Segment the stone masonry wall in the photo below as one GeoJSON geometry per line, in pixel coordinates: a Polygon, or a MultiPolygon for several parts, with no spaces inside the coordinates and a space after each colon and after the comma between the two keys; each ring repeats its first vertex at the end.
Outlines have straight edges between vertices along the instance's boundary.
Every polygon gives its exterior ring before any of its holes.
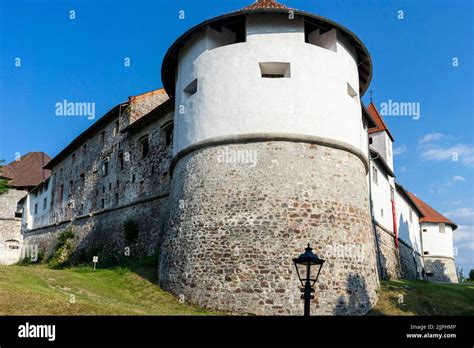
{"type": "MultiPolygon", "coordinates": [[[[137,257],[151,255],[157,250],[166,208],[166,201],[169,190],[169,168],[171,156],[171,147],[166,141],[162,125],[172,119],[172,111],[162,115],[157,120],[132,132],[120,133],[123,126],[119,121],[117,130],[118,114],[93,136],[78,146],[76,150],[60,161],[53,169],[53,190],[55,198],[49,206],[51,219],[48,224],[41,228],[23,231],[26,243],[36,245],[48,255],[53,250],[58,234],[67,229],[72,229],[75,235],[74,244],[76,248],[74,257],[92,249],[102,248],[109,253],[123,254],[126,246],[130,247],[132,255],[137,257]],[[138,240],[131,245],[124,239],[123,224],[128,217],[138,222],[140,232],[138,240]],[[144,155],[143,146],[143,139],[147,139],[148,151],[144,155]],[[64,198],[60,199],[61,186],[64,198]]],[[[121,112],[127,116],[131,109],[126,109],[121,112]]]]}
{"type": "Polygon", "coordinates": [[[19,252],[22,245],[21,224],[21,219],[15,217],[15,214],[17,206],[17,202],[27,194],[27,192],[21,190],[11,189],[6,193],[0,196],[0,264],[11,264],[17,262],[19,259],[19,252]]]}
{"type": "Polygon", "coordinates": [[[398,279],[402,277],[402,274],[399,256],[395,246],[394,236],[390,233],[381,228],[380,226],[376,225],[375,227],[376,229],[378,245],[379,257],[379,270],[381,279],[398,279]]]}
{"type": "Polygon", "coordinates": [[[149,256],[157,252],[160,237],[163,226],[159,222],[164,220],[163,215],[166,215],[166,206],[167,193],[129,206],[115,208],[98,213],[91,216],[85,216],[63,223],[25,232],[24,237],[25,244],[38,246],[38,250],[44,251],[46,255],[50,255],[56,244],[58,234],[68,229],[72,230],[74,234],[73,242],[75,247],[73,257],[78,257],[89,250],[97,250],[118,256],[125,254],[125,247],[130,247],[130,256],[137,257],[149,256]],[[138,223],[139,235],[135,242],[129,243],[125,238],[123,224],[128,217],[138,223]]]}
{"type": "Polygon", "coordinates": [[[433,281],[440,282],[445,282],[458,283],[455,263],[454,259],[448,257],[424,256],[425,266],[425,270],[429,273],[434,274],[426,279],[433,281]]]}
{"type": "Polygon", "coordinates": [[[398,250],[395,243],[395,237],[392,233],[387,231],[376,224],[375,228],[376,228],[379,256],[378,262],[379,272],[381,279],[389,280],[390,279],[420,279],[422,266],[421,256],[417,253],[409,246],[399,239],[398,250]]]}
{"type": "Polygon", "coordinates": [[[309,242],[319,256],[327,260],[322,269],[312,306],[312,313],[325,315],[342,314],[365,314],[377,301],[378,278],[376,266],[374,236],[371,231],[365,167],[361,159],[349,152],[315,144],[284,142],[259,142],[205,148],[191,153],[179,160],[173,174],[169,208],[170,216],[163,240],[159,270],[161,286],[186,301],[207,307],[234,312],[264,315],[301,315],[304,306],[300,298],[299,284],[292,260],[301,253],[309,242]]]}

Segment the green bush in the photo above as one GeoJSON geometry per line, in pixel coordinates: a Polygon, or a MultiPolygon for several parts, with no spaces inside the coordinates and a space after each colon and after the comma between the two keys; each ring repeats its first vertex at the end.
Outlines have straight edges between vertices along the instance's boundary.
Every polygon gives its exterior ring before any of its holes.
{"type": "Polygon", "coordinates": [[[86,250],[82,250],[81,254],[75,259],[75,264],[80,265],[85,265],[89,267],[92,263],[94,256],[98,256],[99,260],[98,261],[97,267],[102,268],[107,268],[116,266],[121,264],[121,259],[120,255],[114,252],[107,246],[98,244],[93,246],[86,250]]]}
{"type": "Polygon", "coordinates": [[[14,265],[21,266],[27,266],[31,265],[31,257],[27,256],[23,258],[14,265]]]}
{"type": "Polygon", "coordinates": [[[56,245],[52,255],[48,259],[48,265],[50,268],[57,269],[63,268],[69,265],[70,261],[69,259],[71,255],[73,248],[72,240],[74,237],[74,233],[70,230],[65,230],[58,235],[56,245]]]}
{"type": "Polygon", "coordinates": [[[45,254],[44,250],[38,250],[37,259],[36,263],[40,263],[44,261],[45,259],[45,254]]]}
{"type": "Polygon", "coordinates": [[[125,237],[126,240],[131,243],[135,241],[138,237],[139,232],[138,225],[133,219],[129,218],[127,218],[124,223],[123,226],[125,237]]]}

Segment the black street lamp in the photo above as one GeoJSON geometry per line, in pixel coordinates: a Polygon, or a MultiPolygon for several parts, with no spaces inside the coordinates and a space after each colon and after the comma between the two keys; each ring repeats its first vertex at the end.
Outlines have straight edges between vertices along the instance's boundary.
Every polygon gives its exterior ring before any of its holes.
{"type": "Polygon", "coordinates": [[[316,291],[313,288],[319,276],[320,272],[325,260],[321,259],[311,251],[313,250],[308,242],[308,246],[309,247],[305,248],[305,253],[301,254],[298,258],[293,259],[294,264],[297,271],[298,277],[303,287],[301,290],[302,294],[300,299],[304,299],[304,316],[310,316],[310,300],[315,298],[312,294],[316,291]],[[320,266],[318,267],[311,267],[313,266],[320,266]]]}

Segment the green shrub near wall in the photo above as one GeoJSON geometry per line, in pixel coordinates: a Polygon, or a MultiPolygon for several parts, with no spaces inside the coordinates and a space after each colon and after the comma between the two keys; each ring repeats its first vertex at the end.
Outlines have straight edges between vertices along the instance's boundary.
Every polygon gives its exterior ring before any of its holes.
{"type": "Polygon", "coordinates": [[[73,245],[72,240],[74,237],[74,233],[70,230],[65,230],[59,234],[57,238],[57,242],[53,252],[48,259],[48,264],[50,268],[55,269],[59,269],[69,265],[70,261],[69,259],[72,253],[73,249],[73,245]]]}

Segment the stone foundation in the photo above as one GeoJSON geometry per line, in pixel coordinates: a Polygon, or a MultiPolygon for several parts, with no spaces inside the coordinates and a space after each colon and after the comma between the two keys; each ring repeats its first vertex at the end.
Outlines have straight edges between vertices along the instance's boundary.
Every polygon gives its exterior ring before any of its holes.
{"type": "Polygon", "coordinates": [[[425,269],[427,273],[432,273],[433,275],[427,277],[427,280],[438,282],[443,282],[458,283],[458,278],[457,276],[455,263],[454,259],[448,257],[436,256],[424,256],[425,269]]]}
{"type": "Polygon", "coordinates": [[[265,315],[302,315],[304,305],[300,299],[299,282],[291,259],[301,254],[309,241],[319,256],[326,260],[320,275],[311,309],[313,315],[353,315],[364,314],[376,304],[379,284],[376,266],[374,235],[371,231],[365,166],[361,159],[349,151],[313,144],[277,141],[227,145],[203,148],[187,154],[177,162],[173,176],[169,204],[170,214],[163,240],[159,271],[161,286],[185,301],[203,306],[232,312],[265,315]]]}

